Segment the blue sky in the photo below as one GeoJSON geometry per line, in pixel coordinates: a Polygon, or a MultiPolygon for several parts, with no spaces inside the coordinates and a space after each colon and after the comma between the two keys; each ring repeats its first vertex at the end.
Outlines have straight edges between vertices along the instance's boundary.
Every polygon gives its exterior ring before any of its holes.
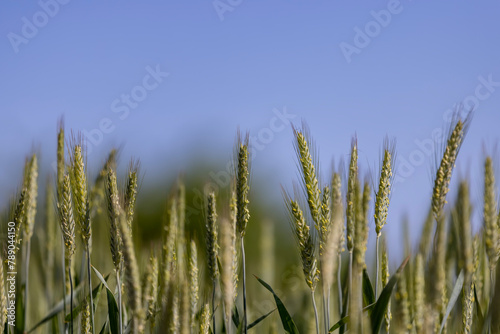
{"type": "Polygon", "coordinates": [[[122,157],[140,156],[145,172],[145,184],[152,183],[158,174],[174,174],[189,167],[194,155],[221,162],[229,160],[238,126],[254,135],[256,154],[253,164],[253,182],[266,182],[272,195],[279,196],[279,184],[289,186],[296,177],[292,130],[281,121],[307,122],[319,149],[325,179],[332,161],[347,157],[352,136],[358,134],[361,166],[376,172],[383,140],[386,135],[396,138],[401,180],[394,188],[388,226],[389,234],[397,237],[402,214],[409,214],[413,232],[418,230],[428,205],[432,185],[430,171],[435,159],[428,149],[432,147],[433,131],[444,128],[449,111],[458,103],[476,107],[476,112],[461,154],[454,179],[470,175],[475,196],[481,193],[480,171],[484,148],[491,153],[498,140],[498,126],[500,119],[500,88],[499,3],[491,1],[457,1],[452,3],[424,1],[329,1],[279,0],[161,1],[29,1],[4,0],[0,5],[1,131],[0,198],[4,203],[18,185],[25,156],[34,148],[39,150],[46,170],[55,157],[55,136],[57,119],[64,114],[67,129],[89,133],[94,143],[88,162],[97,168],[108,148],[118,145],[123,147],[122,157]]]}

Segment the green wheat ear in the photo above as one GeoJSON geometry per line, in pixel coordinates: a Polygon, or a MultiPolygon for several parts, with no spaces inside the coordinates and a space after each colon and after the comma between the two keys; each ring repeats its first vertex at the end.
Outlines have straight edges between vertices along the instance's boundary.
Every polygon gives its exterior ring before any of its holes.
{"type": "Polygon", "coordinates": [[[340,253],[345,250],[345,231],[343,207],[342,188],[342,184],[341,177],[339,173],[334,173],[332,180],[332,206],[333,230],[336,230],[339,235],[338,240],[338,252],[340,253]]]}
{"type": "Polygon", "coordinates": [[[176,272],[176,242],[178,222],[177,219],[177,208],[176,199],[174,198],[168,202],[169,207],[165,219],[162,238],[162,256],[160,265],[158,299],[157,300],[160,309],[164,310],[167,302],[171,302],[168,298],[169,293],[171,293],[170,286],[173,285],[176,272]]]}
{"type": "Polygon", "coordinates": [[[397,290],[395,296],[396,301],[398,305],[398,316],[400,320],[402,327],[402,332],[411,332],[412,326],[410,319],[409,307],[408,292],[405,278],[401,277],[397,283],[397,290]]]}
{"type": "Polygon", "coordinates": [[[248,151],[249,143],[248,133],[243,141],[240,135],[238,135],[237,147],[237,157],[236,180],[237,218],[237,232],[242,236],[244,236],[247,224],[249,220],[250,216],[248,207],[249,203],[248,197],[249,189],[249,153],[248,151]]]}
{"type": "Polygon", "coordinates": [[[369,182],[365,182],[362,194],[360,188],[359,182],[356,190],[357,196],[356,222],[355,229],[353,250],[354,252],[354,259],[361,268],[365,266],[365,254],[367,246],[368,238],[368,216],[369,204],[371,199],[370,195],[371,189],[368,183],[369,182]]]}
{"type": "Polygon", "coordinates": [[[484,198],[483,215],[485,238],[486,251],[489,259],[490,270],[494,271],[496,265],[499,257],[500,241],[499,228],[497,222],[497,202],[495,188],[495,174],[491,157],[487,157],[484,166],[484,198]]]}
{"type": "Polygon", "coordinates": [[[119,230],[119,226],[120,212],[121,208],[119,203],[119,199],[117,185],[117,181],[115,172],[110,168],[108,171],[106,185],[106,195],[108,206],[108,214],[110,225],[110,245],[112,258],[115,269],[118,273],[120,271],[123,254],[122,253],[122,238],[119,230]]]}
{"type": "Polygon", "coordinates": [[[146,318],[150,320],[150,332],[154,333],[157,302],[158,284],[158,261],[157,257],[153,254],[151,254],[148,265],[147,270],[146,283],[145,283],[148,287],[144,290],[143,299],[144,303],[143,304],[147,314],[146,318]]]}
{"type": "Polygon", "coordinates": [[[424,222],[422,230],[420,237],[419,246],[419,253],[421,253],[424,260],[428,260],[432,238],[434,223],[434,217],[432,208],[429,208],[427,216],[424,222]]]}
{"type": "Polygon", "coordinates": [[[449,190],[449,186],[452,174],[459,151],[468,128],[471,116],[468,116],[465,120],[459,119],[454,122],[445,147],[444,152],[435,176],[432,200],[432,209],[436,222],[441,214],[446,201],[446,196],[449,190]]]}
{"type": "Polygon", "coordinates": [[[109,153],[107,158],[104,164],[96,178],[94,183],[91,188],[89,194],[89,198],[90,208],[92,208],[91,215],[92,220],[97,214],[102,212],[103,203],[107,202],[106,201],[106,182],[108,175],[108,170],[111,168],[116,170],[116,160],[118,153],[116,149],[112,149],[109,153]]]}
{"type": "Polygon", "coordinates": [[[299,131],[293,128],[295,138],[295,142],[294,144],[297,156],[299,160],[300,167],[299,168],[301,172],[304,186],[311,215],[315,224],[317,230],[321,231],[321,204],[319,183],[313,158],[311,153],[312,141],[309,137],[308,132],[304,125],[304,130],[299,131]]]}
{"type": "Polygon", "coordinates": [[[67,260],[71,260],[76,248],[75,239],[75,223],[73,213],[73,209],[71,186],[69,174],[65,174],[63,180],[62,190],[61,197],[61,201],[57,203],[60,224],[63,236],[65,247],[65,255],[67,260]]]}
{"type": "Polygon", "coordinates": [[[331,225],[332,221],[330,209],[330,204],[331,200],[330,189],[328,186],[324,186],[322,194],[322,198],[320,210],[321,214],[320,216],[319,231],[319,247],[320,257],[326,256],[326,244],[328,241],[329,235],[331,232],[331,225]]]}
{"type": "Polygon", "coordinates": [[[216,224],[217,217],[216,208],[216,200],[215,195],[212,191],[207,197],[206,229],[207,256],[208,264],[209,275],[212,281],[216,281],[218,276],[217,260],[218,252],[218,234],[216,224]]]}
{"type": "Polygon", "coordinates": [[[91,323],[90,308],[89,301],[87,297],[85,297],[82,303],[83,303],[81,315],[81,325],[80,329],[81,333],[87,334],[91,334],[92,332],[91,323]]]}
{"type": "Polygon", "coordinates": [[[35,220],[37,202],[38,188],[37,184],[38,174],[38,162],[37,158],[34,153],[31,158],[26,161],[25,172],[24,186],[27,190],[26,194],[27,196],[26,200],[25,215],[26,215],[25,220],[24,229],[25,239],[28,240],[32,237],[35,220]]]}
{"type": "Polygon", "coordinates": [[[354,137],[351,144],[351,154],[348,175],[348,180],[346,200],[346,221],[347,247],[349,251],[353,251],[355,230],[356,210],[356,186],[358,182],[358,156],[357,141],[354,137]]]}
{"type": "Polygon", "coordinates": [[[378,190],[376,194],[375,211],[375,226],[376,234],[380,236],[382,228],[386,224],[391,190],[392,186],[394,159],[394,144],[390,143],[386,138],[384,145],[384,150],[380,175],[378,190]]]}
{"type": "Polygon", "coordinates": [[[317,267],[317,261],[315,255],[315,244],[312,236],[310,232],[310,229],[306,222],[302,211],[296,201],[291,200],[289,196],[285,194],[285,199],[290,217],[292,227],[298,246],[301,258],[304,276],[307,284],[312,291],[314,291],[319,280],[319,270],[317,267]]]}
{"type": "Polygon", "coordinates": [[[471,220],[472,207],[470,201],[469,186],[466,181],[462,181],[460,184],[455,207],[453,214],[458,223],[460,240],[460,246],[459,250],[460,260],[460,265],[464,270],[464,287],[469,287],[474,269],[473,251],[472,238],[471,220]]]}
{"type": "Polygon", "coordinates": [[[13,220],[15,223],[15,238],[18,244],[22,243],[21,242],[21,236],[20,234],[21,230],[21,226],[23,226],[26,219],[25,220],[26,213],[25,215],[27,204],[27,190],[24,186],[19,196],[19,198],[15,207],[13,216],[13,220]]]}
{"type": "Polygon", "coordinates": [[[87,189],[86,167],[84,161],[84,153],[81,144],[76,144],[73,148],[70,168],[72,173],[71,182],[72,182],[71,187],[73,192],[73,196],[75,211],[75,219],[80,227],[80,231],[86,247],[90,244],[91,232],[89,201],[87,189]]]}
{"type": "Polygon", "coordinates": [[[65,170],[64,142],[65,137],[64,132],[64,122],[62,118],[61,118],[58,125],[57,144],[57,184],[56,182],[57,190],[57,197],[60,202],[61,200],[65,170]]]}
{"type": "Polygon", "coordinates": [[[202,309],[200,323],[200,334],[207,334],[211,333],[210,326],[210,321],[212,317],[210,310],[209,303],[205,303],[202,309]]]}
{"type": "Polygon", "coordinates": [[[131,161],[129,167],[128,172],[127,183],[125,188],[124,203],[124,210],[125,210],[130,233],[132,232],[132,223],[134,214],[136,199],[138,188],[138,177],[140,165],[139,161],[131,161]]]}

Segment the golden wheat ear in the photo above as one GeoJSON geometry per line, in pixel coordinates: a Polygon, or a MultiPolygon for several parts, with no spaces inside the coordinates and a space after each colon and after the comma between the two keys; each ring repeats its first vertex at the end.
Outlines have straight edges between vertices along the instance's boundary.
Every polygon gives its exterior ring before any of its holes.
{"type": "Polygon", "coordinates": [[[213,192],[207,195],[206,228],[206,234],[208,269],[210,278],[215,282],[218,276],[217,260],[218,252],[218,238],[217,225],[216,198],[213,192]]]}

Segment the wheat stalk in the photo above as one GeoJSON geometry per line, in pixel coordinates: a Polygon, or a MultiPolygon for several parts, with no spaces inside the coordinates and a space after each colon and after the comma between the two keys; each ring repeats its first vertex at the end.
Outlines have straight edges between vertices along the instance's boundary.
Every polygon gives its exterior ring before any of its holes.
{"type": "MultiPolygon", "coordinates": [[[[440,215],[437,223],[435,240],[435,250],[433,255],[434,265],[434,277],[433,292],[435,308],[439,314],[439,319],[440,321],[444,315],[446,304],[446,295],[447,291],[446,282],[446,232],[446,222],[444,216],[440,215]]],[[[439,330],[440,324],[439,320],[436,324],[436,330],[439,330]]]]}
{"type": "MultiPolygon", "coordinates": [[[[382,286],[386,286],[389,281],[390,276],[389,267],[389,261],[388,257],[387,246],[384,237],[381,255],[381,265],[380,269],[381,273],[381,282],[382,286]]],[[[387,311],[386,311],[384,316],[386,328],[386,332],[389,333],[392,317],[390,300],[387,306],[387,311]]]]}

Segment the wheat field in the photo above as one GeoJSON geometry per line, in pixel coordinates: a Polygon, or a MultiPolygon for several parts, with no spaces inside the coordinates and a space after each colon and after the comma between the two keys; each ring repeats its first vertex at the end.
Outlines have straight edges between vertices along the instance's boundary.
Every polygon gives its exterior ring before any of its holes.
{"type": "Polygon", "coordinates": [[[1,223],[2,246],[0,273],[0,326],[3,333],[365,333],[500,333],[500,268],[497,264],[500,253],[500,230],[499,193],[495,178],[494,151],[484,156],[481,180],[483,192],[480,199],[471,199],[471,181],[453,175],[454,169],[472,117],[461,118],[458,112],[449,128],[447,140],[436,155],[427,216],[413,248],[407,239],[404,254],[391,254],[393,241],[386,236],[386,224],[400,224],[398,220],[387,220],[398,157],[395,140],[383,140],[379,170],[370,175],[358,165],[359,142],[353,137],[348,160],[338,165],[326,178],[319,173],[319,163],[313,137],[306,125],[291,127],[299,176],[282,185],[282,206],[275,209],[287,212],[287,221],[272,221],[265,212],[253,210],[252,181],[260,178],[252,172],[248,134],[238,132],[233,154],[234,168],[230,187],[225,191],[206,190],[203,196],[200,219],[193,219],[188,206],[190,175],[180,175],[160,201],[160,214],[149,218],[140,207],[142,169],[139,160],[131,159],[124,173],[119,165],[119,150],[112,150],[96,176],[90,176],[84,140],[81,135],[67,132],[61,120],[58,126],[56,171],[41,182],[38,153],[28,155],[17,191],[5,208],[1,223]],[[472,211],[481,211],[481,229],[473,234],[472,211]],[[375,249],[367,249],[369,233],[375,233],[375,249]],[[158,233],[146,238],[146,231],[152,227],[158,233]],[[392,258],[405,259],[396,265],[392,258]],[[473,207],[472,202],[482,203],[482,207],[473,207]]]}

